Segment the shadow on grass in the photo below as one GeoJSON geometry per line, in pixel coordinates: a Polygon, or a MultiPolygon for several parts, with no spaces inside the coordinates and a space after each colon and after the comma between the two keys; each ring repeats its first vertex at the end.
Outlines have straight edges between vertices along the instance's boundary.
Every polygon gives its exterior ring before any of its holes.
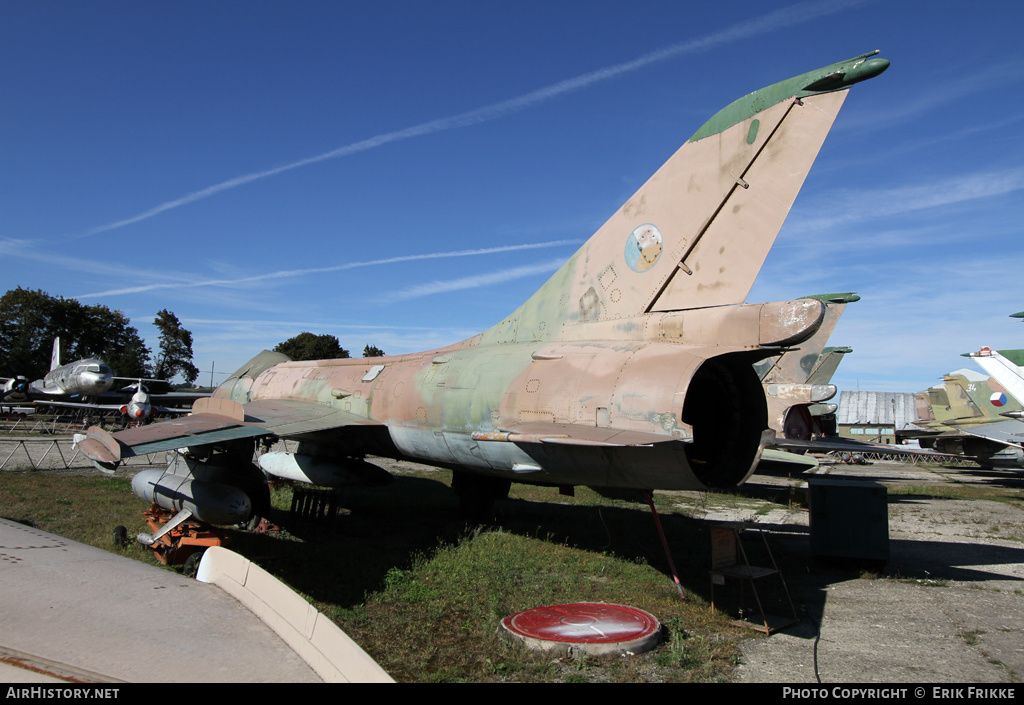
{"type": "MultiPolygon", "coordinates": [[[[287,511],[278,511],[272,519],[285,530],[279,535],[241,534],[233,548],[251,558],[314,601],[349,609],[364,602],[368,594],[385,589],[390,571],[408,569],[418,558],[428,557],[442,547],[458,544],[476,528],[464,520],[453,492],[443,481],[403,476],[387,487],[346,491],[342,497],[343,513],[331,520],[298,520],[287,511]]],[[[529,539],[647,565],[665,576],[665,587],[674,591],[673,573],[649,509],[637,493],[637,501],[601,500],[603,504],[585,504],[558,496],[553,488],[529,488],[529,494],[548,493],[550,500],[512,498],[496,503],[494,520],[490,527],[529,539]]],[[[708,523],[669,511],[658,511],[682,588],[709,601],[710,532],[708,523]]]]}

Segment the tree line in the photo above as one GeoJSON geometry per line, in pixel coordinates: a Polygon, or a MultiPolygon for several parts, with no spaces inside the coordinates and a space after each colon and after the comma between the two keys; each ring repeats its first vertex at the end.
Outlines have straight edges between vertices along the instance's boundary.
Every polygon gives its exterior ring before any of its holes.
{"type": "MultiPolygon", "coordinates": [[[[308,332],[303,332],[279,344],[274,348],[275,352],[283,353],[295,361],[348,358],[352,356],[349,351],[341,347],[337,337],[328,334],[318,335],[308,332]]],[[[367,344],[364,348],[362,357],[379,357],[385,355],[384,351],[374,345],[367,344]]]]}
{"type": "Polygon", "coordinates": [[[200,372],[192,362],[192,335],[171,311],[164,309],[157,313],[154,323],[160,333],[160,347],[154,355],[125,314],[102,305],[84,305],[76,300],[52,296],[44,291],[18,288],[7,291],[0,299],[0,377],[23,375],[31,379],[42,378],[49,370],[54,338],[60,338],[61,364],[84,358],[99,358],[108,364],[119,377],[169,379],[179,374],[190,384],[200,372]]]}
{"type": "MultiPolygon", "coordinates": [[[[125,314],[102,305],[86,306],[75,300],[52,296],[44,291],[18,288],[7,291],[0,299],[0,377],[23,375],[31,379],[39,379],[48,373],[54,338],[61,338],[61,363],[92,357],[103,359],[118,376],[169,379],[179,375],[189,384],[193,384],[200,371],[193,363],[193,336],[168,309],[159,310],[153,323],[160,333],[159,349],[155,353],[150,350],[125,314]]],[[[350,356],[335,336],[304,332],[277,345],[274,349],[296,360],[346,358],[350,356]]],[[[384,350],[369,344],[364,347],[363,357],[384,356],[384,350]]]]}

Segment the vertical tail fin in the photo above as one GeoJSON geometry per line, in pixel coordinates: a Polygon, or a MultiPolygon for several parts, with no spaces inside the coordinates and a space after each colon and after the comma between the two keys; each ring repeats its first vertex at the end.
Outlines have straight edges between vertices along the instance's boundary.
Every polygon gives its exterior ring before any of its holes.
{"type": "Polygon", "coordinates": [[[499,343],[549,340],[557,337],[563,326],[598,320],[620,319],[650,313],[743,303],[806,176],[852,84],[881,73],[889,64],[868,54],[804,74],[754,92],[720,111],[683,145],[582,247],[552,278],[513,314],[484,334],[486,339],[499,343]]]}
{"type": "Polygon", "coordinates": [[[61,366],[60,359],[60,346],[59,337],[56,337],[52,349],[50,372],[61,366]]]}
{"type": "Polygon", "coordinates": [[[1006,355],[1019,359],[1018,351],[994,351],[987,347],[983,347],[979,352],[965,354],[973,359],[987,373],[993,378],[1013,397],[1019,402],[1024,404],[1024,368],[1020,367],[1006,355]]]}

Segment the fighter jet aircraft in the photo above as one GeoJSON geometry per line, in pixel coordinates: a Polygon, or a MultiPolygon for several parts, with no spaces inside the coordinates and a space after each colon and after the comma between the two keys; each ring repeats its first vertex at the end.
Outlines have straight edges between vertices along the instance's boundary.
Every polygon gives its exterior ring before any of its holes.
{"type": "Polygon", "coordinates": [[[962,369],[943,376],[943,384],[916,395],[923,403],[918,404],[919,419],[914,421],[914,425],[922,429],[918,438],[922,447],[932,448],[941,453],[962,455],[974,460],[983,466],[1018,467],[1024,465],[1024,423],[1016,418],[1021,412],[1021,406],[993,379],[972,370],[962,369]]]}
{"type": "MultiPolygon", "coordinates": [[[[118,411],[121,415],[122,423],[125,427],[130,423],[138,424],[151,422],[156,414],[186,414],[191,413],[191,408],[174,407],[155,404],[150,392],[141,379],[132,387],[134,390],[131,397],[127,402],[113,404],[82,402],[72,402],[60,400],[49,400],[45,402],[49,406],[100,411],[118,411]]],[[[191,394],[186,397],[193,400],[206,395],[198,394],[191,394]]]]}
{"type": "Polygon", "coordinates": [[[110,367],[101,360],[94,358],[81,359],[65,365],[60,365],[60,347],[59,338],[55,338],[52,351],[50,371],[40,380],[30,382],[23,376],[0,379],[3,386],[0,401],[7,403],[20,403],[40,399],[56,399],[64,397],[100,395],[110,389],[115,378],[110,367]]]}
{"type": "Polygon", "coordinates": [[[209,523],[235,523],[260,510],[257,491],[245,489],[265,478],[251,462],[255,438],[297,438],[296,452],[262,454],[259,464],[268,474],[330,486],[380,475],[365,455],[408,459],[454,470],[453,487],[466,504],[484,503],[506,492],[511,481],[550,485],[648,489],[696,489],[737,486],[748,478],[774,433],[769,428],[764,390],[752,364],[806,341],[822,325],[827,306],[816,298],[749,305],[744,300],[852,84],[880,75],[890,64],[874,52],[797,76],[747,95],[715,114],[527,301],[491,329],[451,346],[421,353],[376,358],[294,362],[279,354],[262,352],[228,378],[209,399],[196,401],[193,415],[111,434],[93,426],[79,447],[101,467],[111,470],[129,455],[188,447],[163,471],[145,471],[134,478],[135,492],[145,499],[209,523]]]}
{"type": "Polygon", "coordinates": [[[805,297],[822,301],[825,305],[825,315],[817,331],[805,341],[778,356],[759,361],[754,366],[765,388],[767,398],[770,426],[783,440],[806,441],[821,434],[820,424],[815,423],[815,411],[818,415],[835,412],[835,406],[821,404],[835,397],[836,387],[829,382],[843,354],[850,352],[850,348],[825,348],[826,344],[847,304],[861,299],[855,294],[849,292],[805,297]]]}
{"type": "Polygon", "coordinates": [[[955,419],[947,421],[947,425],[957,429],[965,436],[962,442],[963,454],[973,458],[983,466],[1019,467],[1024,466],[1024,421],[1019,420],[1022,407],[996,380],[969,370],[962,370],[944,378],[955,419]]]}

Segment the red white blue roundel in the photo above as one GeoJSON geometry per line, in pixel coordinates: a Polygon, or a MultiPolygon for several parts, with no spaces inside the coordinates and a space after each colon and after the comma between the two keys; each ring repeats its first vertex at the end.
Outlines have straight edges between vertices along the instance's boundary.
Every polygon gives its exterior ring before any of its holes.
{"type": "Polygon", "coordinates": [[[994,392],[990,398],[990,403],[996,407],[1000,407],[1004,406],[1007,402],[1007,397],[1004,393],[1000,392],[994,392]]]}

